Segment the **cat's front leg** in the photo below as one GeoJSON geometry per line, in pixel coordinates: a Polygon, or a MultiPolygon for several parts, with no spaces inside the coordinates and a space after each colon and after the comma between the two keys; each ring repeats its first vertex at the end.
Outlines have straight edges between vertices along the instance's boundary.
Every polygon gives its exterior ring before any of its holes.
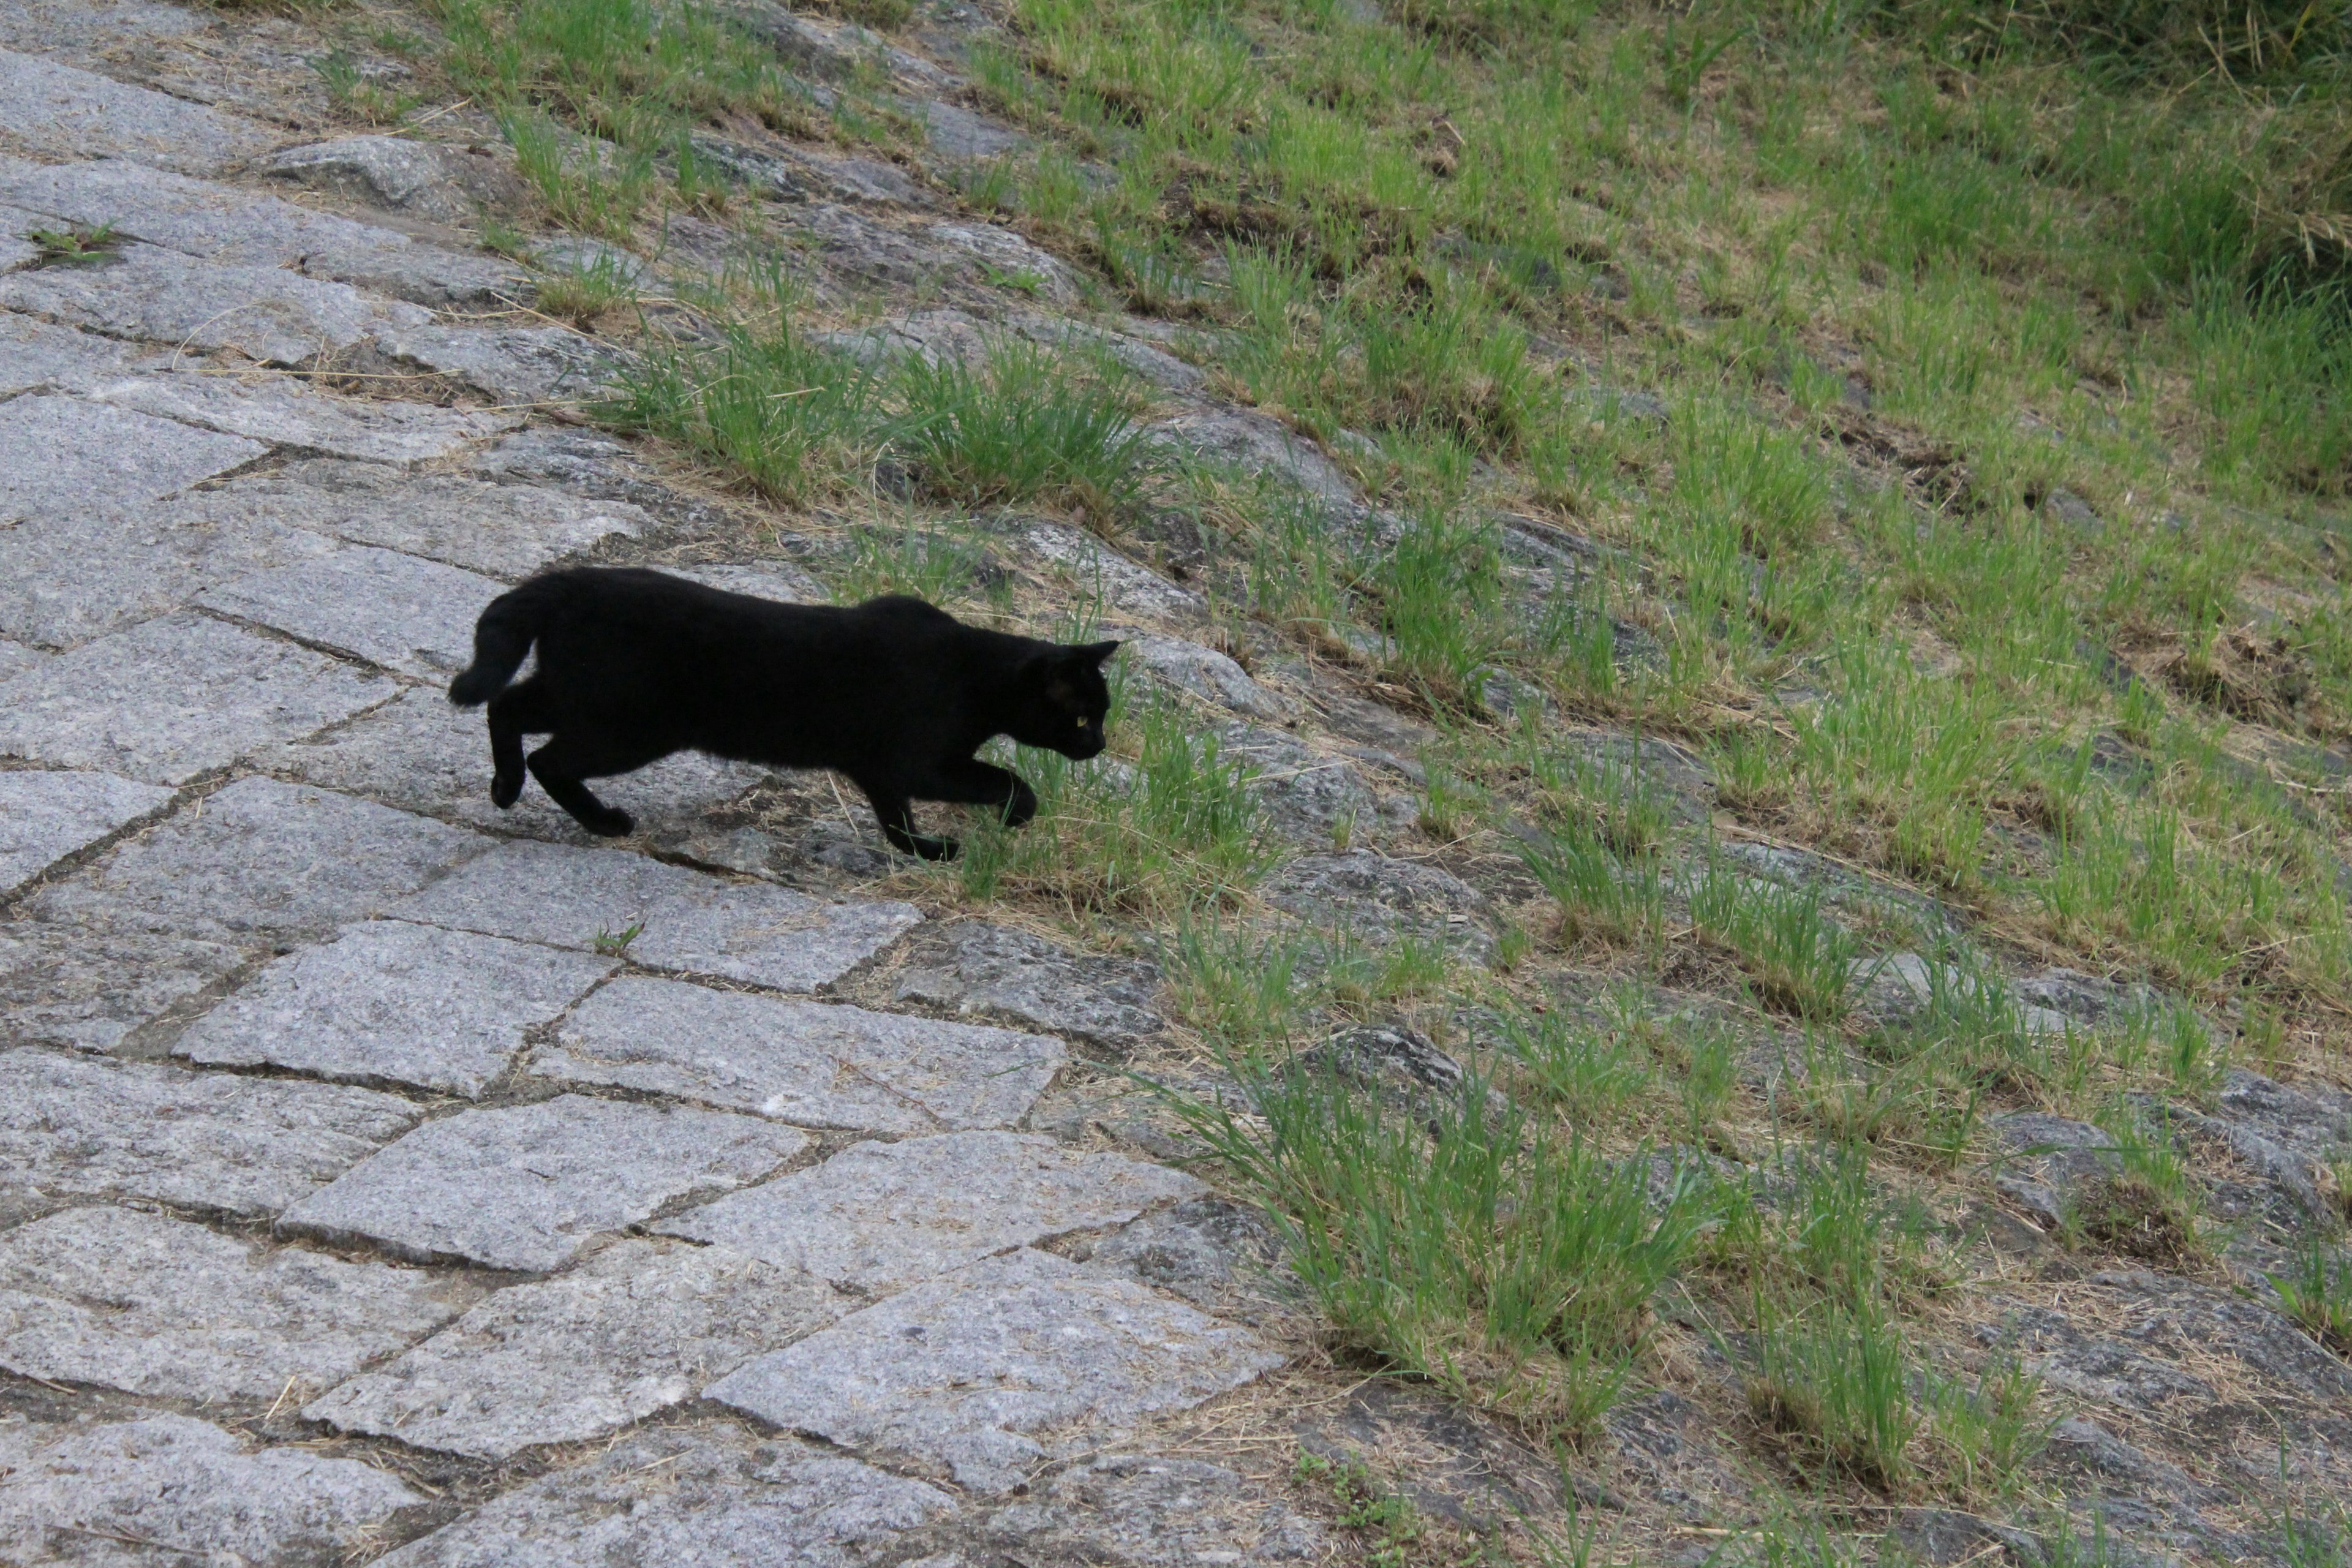
{"type": "Polygon", "coordinates": [[[998,807],[1006,826],[1018,828],[1034,817],[1040,803],[1034,790],[1016,773],[973,758],[964,758],[943,765],[932,782],[931,797],[955,803],[998,807]]]}
{"type": "Polygon", "coordinates": [[[902,852],[916,855],[928,860],[943,861],[955,858],[960,847],[956,840],[914,832],[910,796],[906,792],[885,788],[862,780],[855,781],[872,805],[887,840],[902,852]]]}

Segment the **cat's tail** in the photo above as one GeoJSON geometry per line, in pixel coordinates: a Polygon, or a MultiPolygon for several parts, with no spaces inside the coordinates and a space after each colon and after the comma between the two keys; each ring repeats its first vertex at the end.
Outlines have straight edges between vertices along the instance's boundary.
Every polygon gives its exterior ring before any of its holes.
{"type": "Polygon", "coordinates": [[[448,692],[449,700],[457,707],[471,707],[483,703],[505,689],[528,655],[539,634],[537,605],[522,588],[501,595],[486,608],[477,623],[473,663],[454,679],[448,692]]]}

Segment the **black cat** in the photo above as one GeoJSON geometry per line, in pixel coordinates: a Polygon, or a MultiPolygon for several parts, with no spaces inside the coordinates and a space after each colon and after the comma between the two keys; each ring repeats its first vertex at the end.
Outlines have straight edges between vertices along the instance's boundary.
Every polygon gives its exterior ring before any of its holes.
{"type": "Polygon", "coordinates": [[[975,759],[976,749],[998,734],[1083,761],[1103,751],[1108,690],[1100,667],[1118,643],[1064,646],[966,626],[919,598],[891,595],[848,608],[792,605],[717,590],[647,569],[572,568],[534,577],[493,601],[477,623],[474,663],[451,683],[449,700],[464,708],[488,701],[495,805],[510,807],[522,789],[525,733],[551,733],[527,763],[547,794],[592,833],[614,837],[632,830],[630,815],[599,801],[583,781],[625,773],[682,750],[774,766],[834,769],[852,779],[870,800],[888,840],[901,850],[940,860],[956,854],[955,841],[914,833],[909,803],[916,798],[996,806],[1013,826],[1035,815],[1036,795],[1016,773],[975,759]],[[536,643],[536,671],[508,685],[536,643]]]}

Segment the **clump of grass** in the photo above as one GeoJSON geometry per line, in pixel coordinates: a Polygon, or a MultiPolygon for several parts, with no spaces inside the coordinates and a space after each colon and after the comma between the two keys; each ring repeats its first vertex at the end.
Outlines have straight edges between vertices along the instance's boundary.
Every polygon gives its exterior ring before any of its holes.
{"type": "Polygon", "coordinates": [[[2110,1147],[2119,1167],[2107,1181],[2078,1194],[2069,1217],[2072,1227],[2088,1239],[2158,1264],[2171,1264],[2203,1256],[2206,1246],[2198,1222],[2203,1206],[2200,1184],[2176,1150],[2165,1127],[2126,1100],[2113,1102],[2097,1120],[2112,1141],[2110,1147]]]}
{"type": "Polygon", "coordinates": [[[796,502],[842,486],[867,466],[879,445],[878,427],[887,415],[876,380],[855,362],[807,342],[779,307],[762,318],[731,323],[715,345],[655,345],[622,373],[620,398],[606,411],[614,423],[665,437],[729,465],[759,492],[781,502],[796,502]]]}
{"type": "Polygon", "coordinates": [[[1545,833],[1530,828],[1520,834],[1514,844],[1524,864],[1561,907],[1564,930],[1571,939],[1590,938],[1611,942],[1637,942],[1656,934],[1664,925],[1664,881],[1659,863],[1651,858],[1622,858],[1612,847],[1596,823],[1589,817],[1572,817],[1554,832],[1545,833]]]}
{"type": "Polygon", "coordinates": [[[1131,509],[1156,464],[1137,418],[1138,402],[1123,386],[1027,343],[1001,346],[978,369],[950,358],[933,363],[916,356],[904,363],[892,393],[900,409],[890,431],[891,447],[907,459],[926,489],[942,500],[968,507],[1043,500],[1074,506],[1108,520],[1131,509]]]}
{"type": "Polygon", "coordinates": [[[118,254],[122,241],[112,223],[90,226],[76,225],[60,229],[33,228],[24,237],[36,247],[37,257],[35,265],[39,268],[89,266],[108,260],[118,254]]]}
{"type": "Polygon", "coordinates": [[[1992,1500],[2014,1495],[2025,1469],[2045,1447],[2057,1417],[2037,1413],[2041,1380],[2013,1357],[1995,1357],[1979,1371],[1972,1388],[1953,1378],[1935,1377],[1927,1381],[1930,1450],[1945,1488],[1966,1500],[1992,1500]]]}
{"type": "Polygon", "coordinates": [[[1711,855],[1690,889],[1690,916],[1696,930],[1734,954],[1766,1004],[1813,1022],[1837,1023],[1851,1010],[1860,944],[1823,907],[1822,889],[1817,881],[1793,890],[1741,873],[1717,854],[1711,855]]]}
{"type": "Polygon", "coordinates": [[[1914,1370],[1902,1327],[1874,1309],[1846,1310],[1822,1303],[1808,1311],[1790,1311],[1760,1295],[1754,1300],[1755,1327],[1741,1356],[1743,1386],[1750,1411],[1763,1426],[1781,1438],[1794,1466],[1817,1477],[1841,1473],[1889,1494],[1904,1491],[1916,1473],[1910,1449],[1924,1423],[1908,1393],[1914,1370]]]}
{"type": "Polygon", "coordinates": [[[2287,1272],[2267,1276],[2279,1295],[2284,1312],[2316,1341],[2352,1359],[2352,1258],[2316,1228],[2306,1234],[2287,1272]]]}
{"type": "Polygon", "coordinates": [[[1502,1047],[1510,1059],[1547,1100],[1559,1106],[1576,1126],[1600,1127],[1651,1086],[1653,1072],[1649,1052],[1626,1031],[1597,1026],[1557,1011],[1536,1014],[1515,1008],[1504,1019],[1502,1047]]]}

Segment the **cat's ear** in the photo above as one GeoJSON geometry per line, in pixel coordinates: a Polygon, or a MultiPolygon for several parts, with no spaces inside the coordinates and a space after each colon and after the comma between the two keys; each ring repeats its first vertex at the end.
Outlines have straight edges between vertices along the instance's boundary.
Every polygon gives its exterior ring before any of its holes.
{"type": "Polygon", "coordinates": [[[1123,645],[1120,640],[1114,639],[1074,647],[1073,652],[1081,663],[1094,665],[1098,667],[1123,645]]]}

